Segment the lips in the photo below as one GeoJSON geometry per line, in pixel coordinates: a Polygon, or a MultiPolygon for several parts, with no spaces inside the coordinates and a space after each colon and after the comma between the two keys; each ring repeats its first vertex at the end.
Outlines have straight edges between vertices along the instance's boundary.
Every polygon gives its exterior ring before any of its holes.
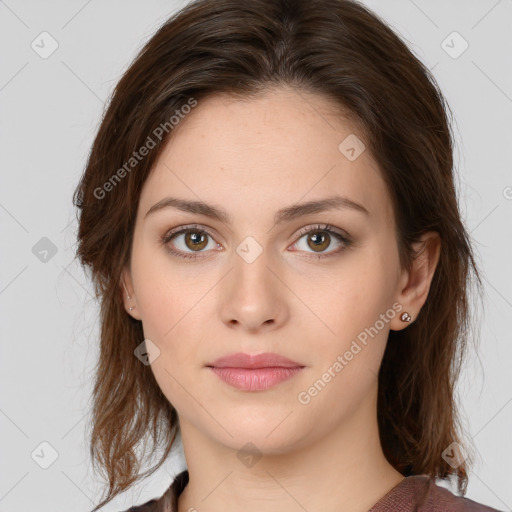
{"type": "Polygon", "coordinates": [[[207,366],[214,374],[231,387],[245,392],[265,391],[276,386],[281,383],[290,379],[299,373],[305,366],[277,354],[267,353],[254,355],[243,353],[238,353],[220,358],[207,366]]]}
{"type": "Polygon", "coordinates": [[[205,366],[219,368],[237,368],[246,369],[269,368],[301,368],[305,366],[302,365],[285,357],[272,353],[252,354],[240,353],[236,353],[218,359],[213,362],[205,366]]]}

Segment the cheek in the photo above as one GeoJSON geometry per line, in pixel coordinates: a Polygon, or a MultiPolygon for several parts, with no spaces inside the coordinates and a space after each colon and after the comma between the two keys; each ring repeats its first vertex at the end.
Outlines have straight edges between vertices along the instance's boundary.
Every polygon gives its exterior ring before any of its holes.
{"type": "Polygon", "coordinates": [[[174,279],[164,280],[160,278],[151,285],[151,280],[147,281],[140,298],[144,332],[145,336],[151,339],[164,351],[171,357],[179,357],[181,361],[185,361],[189,354],[193,354],[195,345],[199,342],[206,321],[204,308],[207,301],[201,301],[201,297],[205,296],[206,291],[196,290],[191,290],[188,284],[174,279]]]}
{"type": "Polygon", "coordinates": [[[145,333],[150,334],[163,342],[171,338],[180,321],[194,306],[198,301],[197,281],[190,272],[184,272],[181,266],[172,261],[172,256],[168,254],[164,248],[149,240],[143,238],[134,249],[132,256],[132,272],[136,286],[137,302],[143,321],[145,333]]]}
{"type": "MultiPolygon", "coordinates": [[[[316,326],[315,345],[319,349],[316,354],[318,364],[325,364],[327,360],[334,362],[339,355],[349,351],[358,353],[352,358],[367,366],[378,367],[384,349],[389,329],[389,323],[395,313],[392,307],[393,298],[390,266],[387,257],[377,251],[360,251],[356,256],[355,252],[333,275],[315,280],[315,286],[307,290],[303,287],[299,292],[303,296],[308,298],[306,302],[315,315],[307,315],[316,326]],[[357,346],[362,347],[359,352],[357,346]]],[[[306,332],[312,333],[311,323],[306,332]]]]}
{"type": "Polygon", "coordinates": [[[151,248],[146,240],[146,247],[132,254],[132,273],[137,286],[137,302],[143,322],[144,336],[152,340],[159,348],[165,360],[165,366],[170,372],[179,371],[180,367],[199,367],[203,361],[199,346],[209,343],[204,338],[209,335],[205,326],[211,324],[213,288],[219,278],[214,272],[205,270],[202,275],[198,275],[199,266],[177,262],[162,248],[151,248]]]}
{"type": "Polygon", "coordinates": [[[159,349],[159,355],[152,363],[150,367],[160,388],[171,404],[179,411],[190,408],[190,395],[185,391],[195,388],[191,377],[199,372],[203,362],[201,348],[207,341],[204,327],[208,320],[205,297],[209,287],[207,282],[190,281],[189,277],[175,271],[171,273],[169,263],[165,266],[156,265],[153,258],[153,264],[146,267],[139,275],[139,288],[137,292],[137,300],[143,320],[144,337],[151,340],[159,349]]]}

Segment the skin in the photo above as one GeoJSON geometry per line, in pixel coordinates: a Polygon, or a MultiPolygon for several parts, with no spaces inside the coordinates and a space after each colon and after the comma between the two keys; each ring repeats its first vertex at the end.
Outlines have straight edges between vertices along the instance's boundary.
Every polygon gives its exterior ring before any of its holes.
{"type": "Polygon", "coordinates": [[[427,297],[441,246],[437,233],[424,234],[425,245],[409,273],[400,267],[391,200],[373,155],[366,149],[352,162],[337,148],[350,133],[365,138],[356,124],[338,114],[326,98],[287,88],[270,90],[257,99],[242,101],[221,94],[200,102],[179,125],[143,187],[139,203],[130,265],[124,269],[123,280],[131,299],[123,293],[127,313],[143,322],[144,333],[161,351],[150,366],[161,389],[178,412],[190,480],[179,500],[179,512],[191,509],[212,512],[229,510],[279,512],[295,511],[366,511],[404,478],[383,456],[377,425],[377,377],[390,329],[399,331],[410,325],[399,320],[405,310],[415,319],[427,297]],[[204,365],[233,352],[275,352],[306,366],[297,376],[263,392],[245,392],[228,386],[204,365]],[[274,226],[274,213],[287,205],[331,197],[335,192],[365,206],[370,216],[351,209],[322,211],[274,226]],[[298,402],[298,394],[310,388],[365,329],[387,314],[388,321],[348,363],[306,404],[298,402]],[[232,218],[232,224],[168,207],[145,216],[150,208],[167,196],[203,201],[225,209],[232,218]],[[172,228],[195,224],[211,233],[198,254],[182,233],[166,245],[199,257],[194,261],[171,255],[159,239],[172,228]],[[344,247],[333,235],[315,252],[314,233],[298,235],[300,229],[327,224],[352,237],[352,246],[344,247]],[[263,252],[249,264],[235,249],[248,236],[254,237],[263,252]],[[236,454],[249,442],[261,457],[254,465],[244,464],[236,454]],[[392,309],[395,302],[402,306],[400,314],[392,309]],[[316,254],[331,254],[321,260],[316,254]]]}

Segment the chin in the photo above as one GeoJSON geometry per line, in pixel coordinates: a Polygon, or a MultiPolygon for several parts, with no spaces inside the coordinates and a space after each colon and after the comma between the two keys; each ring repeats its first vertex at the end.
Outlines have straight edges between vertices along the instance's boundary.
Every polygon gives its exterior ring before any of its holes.
{"type": "Polygon", "coordinates": [[[245,450],[254,450],[266,455],[276,455],[286,453],[305,442],[310,433],[305,424],[300,421],[290,406],[281,408],[252,410],[246,414],[241,411],[231,409],[231,414],[219,415],[225,420],[221,422],[223,428],[216,424],[215,431],[211,430],[212,424],[208,424],[209,436],[219,443],[237,451],[245,446],[245,450]]]}

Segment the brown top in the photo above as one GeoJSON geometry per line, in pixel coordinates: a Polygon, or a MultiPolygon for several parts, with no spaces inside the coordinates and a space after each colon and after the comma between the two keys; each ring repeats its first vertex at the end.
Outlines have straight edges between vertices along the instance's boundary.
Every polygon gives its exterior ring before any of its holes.
{"type": "MultiPolygon", "coordinates": [[[[367,512],[502,512],[495,509],[476,502],[468,498],[456,496],[447,489],[438,485],[426,475],[416,475],[406,477],[394,487],[367,512]]],[[[160,499],[153,499],[142,505],[132,507],[124,512],[177,512],[177,505],[179,496],[189,481],[188,469],[178,474],[172,484],[160,499]]]]}

